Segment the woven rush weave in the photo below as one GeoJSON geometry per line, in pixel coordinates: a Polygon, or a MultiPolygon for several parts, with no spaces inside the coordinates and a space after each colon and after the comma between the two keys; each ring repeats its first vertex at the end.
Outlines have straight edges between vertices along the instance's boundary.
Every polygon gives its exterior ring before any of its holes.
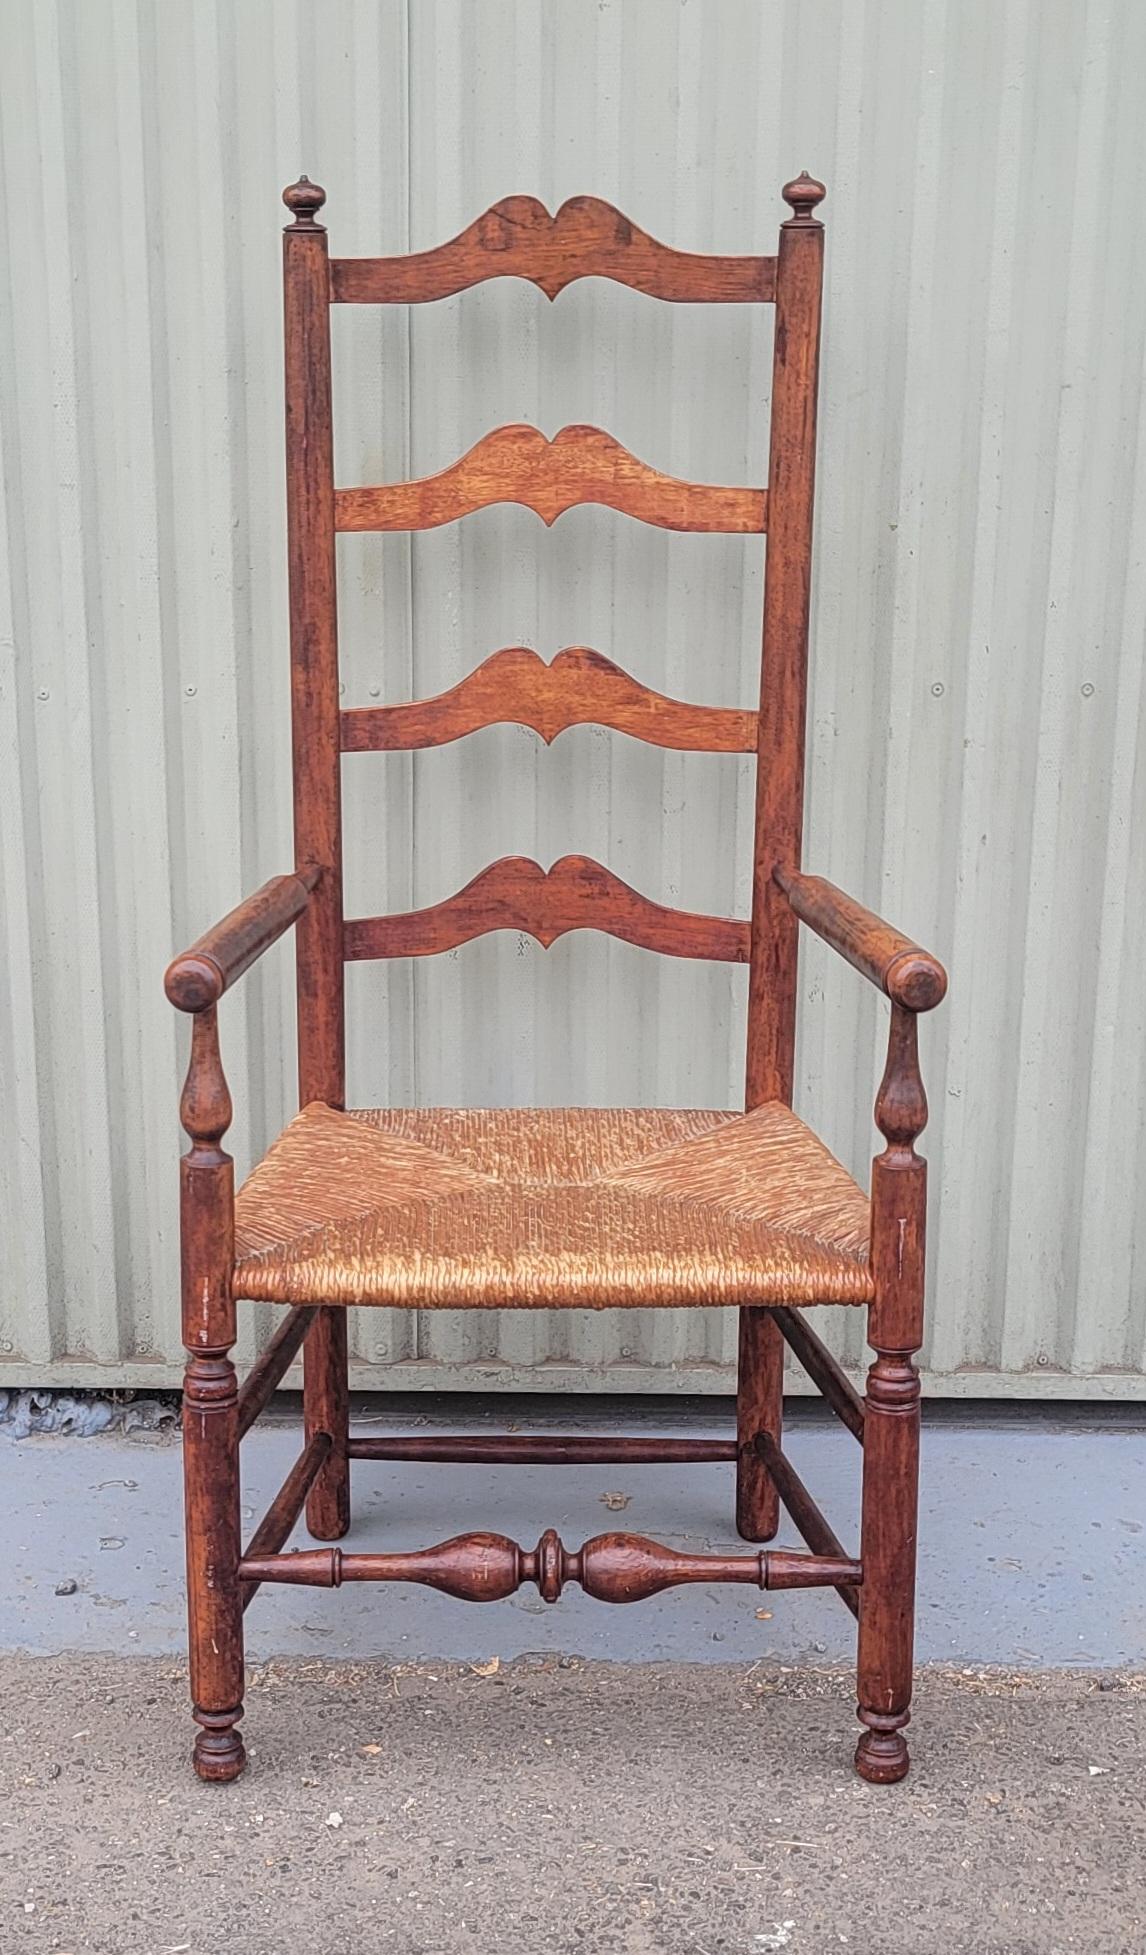
{"type": "Polygon", "coordinates": [[[868,1200],[842,1166],[786,1106],[772,1102],[745,1115],[708,1111],[565,1109],[336,1111],[318,1102],[302,1109],[249,1177],[237,1196],[235,1295],[260,1302],[403,1305],[417,1308],[678,1306],[722,1304],[865,1303],[871,1295],[868,1200]]]}

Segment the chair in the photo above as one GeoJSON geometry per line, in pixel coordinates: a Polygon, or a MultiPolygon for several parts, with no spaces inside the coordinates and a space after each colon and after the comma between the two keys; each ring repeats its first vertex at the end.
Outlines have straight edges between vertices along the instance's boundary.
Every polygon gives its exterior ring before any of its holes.
{"type": "Polygon", "coordinates": [[[169,966],[166,993],[192,1020],[191,1059],[180,1114],[191,1144],[181,1163],[185,1483],[194,1764],[203,1780],[230,1781],[242,1770],[243,1612],[261,1584],[417,1581],[473,1601],[501,1600],[528,1581],[551,1603],[568,1582],[607,1602],[635,1602],[681,1582],[834,1588],[858,1620],[858,1772],[875,1783],[903,1778],[911,1690],[924,1254],[925,1164],[913,1146],[928,1116],[917,1057],[917,1017],[944,997],[946,974],[935,959],[800,863],[806,676],[822,252],[821,185],[803,174],[782,192],[790,209],[775,258],[698,256],[668,249],[595,198],[572,199],[553,218],[532,198],[508,199],[442,248],[395,259],[331,260],[318,215],[326,196],[304,177],[283,194],[293,218],[284,235],[287,470],[296,867],[244,902],[169,966]],[[440,475],[386,487],[335,488],[332,459],[329,306],[427,303],[506,274],[530,280],[552,299],[572,280],[596,274],[668,301],[768,302],[776,307],[768,489],[700,485],[663,476],[596,428],[500,427],[440,475]],[[334,559],[338,531],[424,529],[507,500],[532,508],[548,524],[574,503],[595,502],[666,529],[767,534],[760,712],[694,707],[647,689],[594,650],[566,650],[548,664],[527,648],[501,650],[437,699],[340,710],[334,559]],[[349,959],[427,956],[494,929],[528,932],[544,945],[585,927],[667,954],[748,964],[746,1111],[344,1109],[343,965],[349,959]],[[568,725],[592,721],[662,746],[758,756],[752,917],[745,922],[666,909],[588,858],[499,860],[449,900],[406,914],[344,920],[340,830],[341,755],[435,746],[498,720],[524,723],[548,739],[568,725]],[[736,1438],[356,1437],[348,1433],[347,1305],[476,1308],[727,1305],[740,1311],[736,1438]],[[334,1543],[348,1530],[351,1460],[503,1462],[708,1461],[735,1465],[737,1532],[749,1544],[773,1538],[782,1501],[808,1549],[699,1556],[617,1532],[568,1548],[551,1529],[532,1550],[494,1533],[467,1533],[414,1553],[283,1549],[304,1506],[311,1537],[334,1543]],[[806,924],[890,998],[889,1054],[874,1113],[885,1142],[865,1195],[791,1109],[799,923],[806,924]],[[215,1022],[218,998],[291,924],[296,926],[300,1110],[236,1195],[223,1138],[232,1115],[215,1022]],[[782,1358],[786,1342],[863,1451],[860,1553],[847,1554],[781,1448],[782,1358]],[[239,1444],[302,1348],[306,1443],[245,1549],[240,1534],[239,1444]],[[813,1303],[866,1308],[872,1363],[863,1400],[800,1311],[813,1303]],[[240,1298],[284,1306],[283,1322],[240,1390],[231,1358],[240,1298]]]}

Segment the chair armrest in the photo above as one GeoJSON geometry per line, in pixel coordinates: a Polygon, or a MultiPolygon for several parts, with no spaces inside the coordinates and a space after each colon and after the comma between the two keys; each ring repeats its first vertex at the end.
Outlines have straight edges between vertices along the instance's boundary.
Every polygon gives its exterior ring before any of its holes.
{"type": "Polygon", "coordinates": [[[169,965],[165,978],[165,991],[170,1002],[180,1010],[195,1013],[215,1004],[234,981],[302,915],[321,873],[316,867],[273,878],[201,936],[169,965]]]}
{"type": "Polygon", "coordinates": [[[777,865],[772,877],[786,895],[794,912],[802,921],[896,1003],[911,1012],[929,1011],[941,1002],[947,989],[947,973],[937,959],[823,878],[786,870],[777,865]]]}

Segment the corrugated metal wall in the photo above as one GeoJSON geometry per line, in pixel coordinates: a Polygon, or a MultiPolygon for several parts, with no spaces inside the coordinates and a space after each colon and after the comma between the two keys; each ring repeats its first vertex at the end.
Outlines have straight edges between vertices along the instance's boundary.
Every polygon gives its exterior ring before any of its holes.
{"type": "MultiPolygon", "coordinates": [[[[808,859],[950,958],[952,999],[925,1031],[936,1208],[928,1378],[939,1392],[1144,1393],[1142,1074],[1146,1057],[1143,714],[1146,260],[1136,245],[1146,183],[1141,101],[1146,12],[1135,0],[854,0],[761,5],[760,0],[326,0],[321,8],[275,0],[2,0],[0,763],[4,984],[0,989],[0,1381],[147,1382],[176,1376],[175,1110],[185,1037],[159,990],[169,951],[289,859],[279,296],[279,189],[303,168],[325,184],[336,252],[400,251],[440,242],[505,193],[603,194],[664,239],[690,249],[773,250],[783,179],[805,165],[830,184],[808,859]]],[[[577,285],[554,304],[509,281],[410,314],[335,313],[339,479],[365,482],[440,468],[497,422],[593,420],[672,473],[728,482],[764,479],[771,315],[666,307],[607,284],[577,285]]],[[[656,533],[601,511],[573,511],[548,533],[526,511],[497,509],[416,541],[347,537],[339,545],[347,701],[438,691],[502,644],[594,644],[664,690],[721,703],[752,702],[759,633],[760,543],[656,533]]],[[[420,968],[352,968],[352,1086],[358,1100],[736,1104],[741,1074],[743,978],[579,935],[549,951],[502,936],[420,968]]],[[[497,853],[587,850],[663,901],[744,912],[749,848],[748,768],[725,758],[663,756],[621,737],[577,729],[546,751],[527,731],[500,729],[424,757],[354,756],[346,764],[351,906],[402,907],[446,895],[497,853]]],[[[680,1390],[728,1386],[732,1318],[664,1314],[412,1320],[359,1313],[358,1380],[680,1390]]],[[[861,981],[812,947],[804,960],[800,1103],[852,1169],[866,1175],[885,1012],[861,981]]],[[[277,952],[225,1004],[241,1167],[290,1109],[290,956],[277,952]]]]}

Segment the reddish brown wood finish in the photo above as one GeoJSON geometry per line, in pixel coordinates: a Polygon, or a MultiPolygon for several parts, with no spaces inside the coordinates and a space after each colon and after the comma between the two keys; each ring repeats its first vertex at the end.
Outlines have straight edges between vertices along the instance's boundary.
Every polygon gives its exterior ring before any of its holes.
{"type": "MultiPolygon", "coordinates": [[[[785,187],[783,194],[794,214],[782,227],[777,268],[770,439],[768,532],[757,754],[756,806],[745,1092],[748,1110],[770,1099],[791,1102],[795,1031],[796,929],[770,876],[777,854],[798,863],[802,828],[805,713],[823,236],[813,211],[826,193],[806,175],[785,187]]],[[[749,1538],[770,1538],[777,1524],[776,1495],[751,1444],[758,1433],[770,1434],[778,1448],[782,1423],[783,1346],[775,1325],[740,1310],[737,1404],[742,1453],[738,1473],[737,1526],[749,1538]]]]}
{"type": "Polygon", "coordinates": [[[864,1402],[834,1357],[797,1308],[774,1309],[772,1315],[777,1327],[835,1414],[856,1439],[862,1443],[864,1428],[864,1402]]]}
{"type": "MultiPolygon", "coordinates": [[[[298,1519],[310,1490],[329,1457],[332,1443],[329,1434],[320,1431],[308,1440],[251,1540],[244,1557],[249,1560],[276,1554],[282,1549],[298,1519]]],[[[257,1593],[258,1583],[243,1581],[240,1586],[244,1612],[257,1593]]]]}
{"type": "Polygon", "coordinates": [[[321,880],[299,922],[297,936],[300,1099],[341,1106],[344,1093],[344,1033],[343,1029],[341,803],[333,465],[327,239],[316,218],[326,193],[304,179],[283,194],[295,222],[284,231],[284,324],[287,484],[295,850],[299,873],[321,870],[321,880]]]}
{"type": "Polygon", "coordinates": [[[331,300],[337,303],[417,303],[439,300],[493,277],[512,276],[531,281],[552,300],[570,283],[587,276],[605,277],[660,299],[675,301],[769,301],[774,295],[775,259],[683,253],[655,241],[609,204],[591,196],[569,199],[554,216],[532,196],[517,196],[500,201],[450,242],[423,252],[399,257],[333,260],[331,266],[331,300]]]}
{"type": "Polygon", "coordinates": [[[595,861],[580,855],[562,857],[547,871],[530,858],[506,857],[489,866],[453,897],[422,910],[347,921],[343,935],[346,959],[429,955],[448,950],[491,931],[509,929],[528,933],[546,948],[567,932],[584,928],[596,929],[644,948],[682,957],[734,962],[747,961],[749,926],[743,922],[666,908],[641,895],[595,861]]]}
{"type": "Polygon", "coordinates": [[[307,1499],[306,1516],[308,1530],[314,1538],[328,1542],[342,1538],[350,1525],[350,1496],[347,1448],[349,1415],[347,1316],[343,1308],[324,1308],[319,1310],[304,1347],[304,1420],[307,1441],[326,1434],[332,1445],[307,1499]]]}
{"type": "Polygon", "coordinates": [[[300,874],[279,876],[270,880],[252,896],[246,899],[170,964],[165,977],[165,991],[171,1003],[183,1011],[196,1012],[217,1001],[228,987],[304,912],[320,872],[310,869],[300,874]]]}
{"type": "Polygon", "coordinates": [[[736,1460],[738,1447],[733,1440],[648,1438],[633,1436],[606,1437],[509,1434],[443,1436],[431,1435],[351,1438],[348,1445],[349,1458],[389,1461],[404,1460],[439,1463],[500,1464],[610,1464],[715,1463],[736,1460]]]}
{"type": "Polygon", "coordinates": [[[264,1409],[300,1349],[317,1314],[316,1306],[300,1306],[292,1310],[259,1357],[244,1382],[239,1395],[239,1421],[240,1439],[248,1431],[264,1409]]]}
{"type": "Polygon", "coordinates": [[[341,489],[335,492],[335,521],[338,531],[414,531],[435,528],[491,505],[514,502],[535,512],[549,527],[566,510],[582,504],[600,504],[654,526],[678,531],[759,534],[766,528],[767,498],[765,490],[694,484],[662,473],[630,454],[610,434],[589,425],[566,426],[550,439],[529,424],[516,424],[495,428],[457,461],[434,476],[389,485],[341,489]]]}
{"type": "Polygon", "coordinates": [[[455,687],[430,699],[388,706],[349,709],[340,715],[343,752],[394,751],[438,747],[493,724],[514,723],[534,729],[548,745],[565,729],[586,723],[605,726],[666,749],[720,753],[755,753],[756,716],[755,712],[687,704],[647,688],[602,655],[586,647],[566,647],[549,664],[527,647],[508,647],[494,653],[455,687]]]}
{"type": "MultiPolygon", "coordinates": [[[[801,1536],[815,1555],[836,1562],[845,1557],[842,1546],[796,1470],[771,1435],[762,1432],[756,1442],[762,1461],[775,1485],[780,1499],[801,1536]]],[[[855,1588],[858,1577],[846,1576],[833,1583],[852,1614],[858,1614],[859,1606],[855,1588]]]]}
{"type": "MultiPolygon", "coordinates": [[[[328,260],[326,231],[316,220],[326,194],[303,178],[283,194],[295,220],[284,232],[284,330],[295,862],[323,872],[312,901],[300,920],[297,939],[298,1040],[300,1104],[318,1100],[341,1108],[345,1092],[341,829],[341,783],[328,260]]],[[[310,1330],[304,1355],[304,1394],[308,1435],[327,1429],[333,1448],[308,1503],[308,1523],[320,1539],[339,1538],[349,1524],[349,1485],[345,1451],[348,1416],[345,1319],[339,1312],[323,1309],[310,1330]]]]}
{"type": "Polygon", "coordinates": [[[858,1663],[858,1717],[866,1727],[856,1750],[856,1769],[871,1782],[892,1783],[904,1777],[910,1765],[904,1729],[909,1720],[912,1688],[919,1453],[920,1387],[914,1357],[922,1341],[925,1249],[926,1166],[913,1145],[926,1124],[928,1109],[918,1062],[916,1013],[893,1003],[887,1062],[876,1105],[876,1121],[887,1145],[872,1167],[872,1264],[876,1291],[869,1313],[868,1340],[876,1354],[867,1381],[864,1440],[862,1532],[865,1584],[860,1612],[858,1663]]]}
{"type": "Polygon", "coordinates": [[[509,199],[441,249],[408,258],[329,262],[319,215],[325,193],[304,179],[283,193],[294,220],[284,239],[287,453],[296,873],[267,885],[177,959],[167,975],[171,1001],[193,1014],[192,1054],[181,1114],[192,1144],[181,1165],[188,1577],[196,1768],[205,1779],[232,1779],[242,1768],[242,1610],[260,1582],[336,1586],[344,1580],[417,1581],[474,1601],[504,1598],[529,1581],[551,1602],[570,1581],[605,1602],[629,1602],[690,1581],[835,1587],[859,1621],[857,1769],[871,1781],[903,1777],[911,1690],[919,1390],[914,1358],[921,1341],[926,1170],[913,1145],[926,1120],[914,1014],[940,1002],[947,978],[935,960],[827,882],[800,873],[808,616],[822,257],[821,186],[805,175],[784,189],[791,211],[776,260],[696,257],[667,250],[597,199],[576,199],[552,218],[532,199],[509,199]],[[219,1055],[215,1006],[224,989],[297,920],[300,1098],[344,1105],[343,960],[445,951],[488,929],[523,929],[546,945],[567,931],[591,926],[668,954],[750,962],[746,1104],[791,1099],[798,920],[803,919],[892,999],[888,1060],[876,1111],[887,1145],[873,1166],[869,1341],[874,1351],[865,1404],[798,1310],[741,1312],[737,1440],[518,1436],[347,1437],[346,1312],[323,1305],[293,1310],[239,1392],[233,1366],[234,1203],[231,1160],[220,1145],[232,1112],[219,1055]],[[666,299],[777,300],[768,490],[717,488],[662,476],[596,428],[568,427],[551,441],[526,426],[497,429],[451,469],[423,481],[335,493],[331,433],[329,303],[428,301],[497,274],[528,277],[552,297],[576,277],[604,275],[666,299]],[[339,713],[334,565],[335,529],[429,527],[498,501],[521,501],[549,522],[577,502],[595,501],[666,528],[769,533],[760,713],[690,706],[647,689],[597,653],[572,646],[547,665],[523,646],[500,651],[439,699],[339,713]],[[758,754],[752,923],[664,909],[585,857],[565,856],[547,872],[525,858],[503,858],[449,900],[409,915],[342,921],[340,752],[432,746],[506,719],[532,727],[549,742],[565,727],[592,721],[669,748],[758,754]],[[737,1524],[748,1539],[770,1539],[782,1501],[810,1551],[698,1557],[634,1535],[606,1534],[569,1551],[551,1529],[531,1551],[498,1534],[470,1534],[415,1553],[281,1552],[305,1502],[311,1534],[333,1542],[347,1530],[349,1459],[568,1463],[737,1462],[737,1524]],[[850,1559],[781,1447],[782,1342],[786,1340],[864,1450],[861,1558],[850,1559]],[[239,1443],[301,1346],[305,1361],[306,1445],[242,1557],[239,1530],[239,1443]]]}
{"type": "Polygon", "coordinates": [[[337,1587],[348,1581],[411,1581],[475,1602],[503,1601],[525,1582],[536,1582],[544,1601],[556,1602],[567,1582],[575,1582],[596,1599],[614,1604],[642,1600],[675,1585],[701,1583],[742,1583],[769,1589],[821,1586],[850,1587],[863,1579],[860,1564],[845,1557],[820,1557],[782,1551],[740,1556],[701,1556],[675,1551],[646,1537],[616,1533],[594,1537],[577,1550],[567,1550],[553,1530],[548,1530],[534,1551],[525,1550],[506,1536],[487,1533],[460,1535],[429,1549],[392,1554],[347,1554],[339,1550],[306,1550],[290,1555],[245,1557],[240,1568],[245,1582],[275,1581],[293,1585],[337,1587]]]}
{"type": "Polygon", "coordinates": [[[748,1109],[773,1098],[791,1103],[797,976],[797,925],[784,897],[771,878],[777,860],[799,868],[803,814],[807,663],[823,247],[823,228],[813,213],[826,192],[806,175],[785,186],[783,194],[794,215],[782,225],[777,276],[769,467],[769,513],[760,698],[746,1092],[748,1109]]]}
{"type": "Polygon", "coordinates": [[[947,989],[947,974],[937,959],[823,878],[807,876],[778,867],[773,877],[788,899],[795,914],[897,1004],[913,1011],[930,1010],[941,1002],[947,989]]]}
{"type": "Polygon", "coordinates": [[[779,1447],[782,1428],[783,1341],[767,1308],[749,1306],[740,1308],[738,1349],[736,1527],[741,1538],[752,1541],[772,1540],[779,1524],[779,1504],[775,1486],[755,1443],[760,1435],[768,1433],[779,1447]]]}
{"type": "Polygon", "coordinates": [[[215,1007],[212,1003],[193,1018],[191,1060],[179,1112],[192,1145],[181,1161],[182,1267],[182,1335],[188,1353],[183,1392],[183,1437],[191,1695],[198,1731],[192,1756],[196,1771],[205,1781],[233,1780],[243,1769],[246,1754],[237,1727],[243,1713],[243,1635],[237,1564],[241,1547],[237,1376],[229,1355],[237,1330],[230,1284],[233,1261],[233,1163],[221,1144],[232,1117],[231,1100],[220,1060],[215,1007]]]}

